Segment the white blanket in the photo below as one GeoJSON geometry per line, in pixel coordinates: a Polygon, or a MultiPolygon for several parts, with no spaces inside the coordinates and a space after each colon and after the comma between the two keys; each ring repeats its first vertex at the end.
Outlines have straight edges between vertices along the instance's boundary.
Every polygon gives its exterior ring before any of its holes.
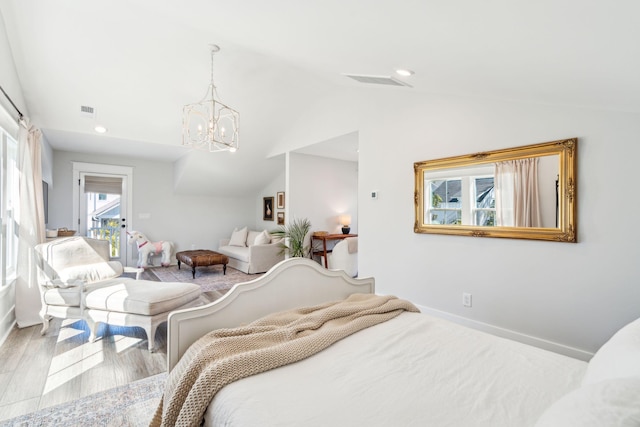
{"type": "Polygon", "coordinates": [[[554,401],[579,386],[586,367],[585,362],[487,334],[423,314],[403,313],[398,317],[354,334],[306,360],[240,380],[225,387],[216,395],[205,415],[208,426],[454,426],[521,427],[532,426],[545,409],[554,401]]]}

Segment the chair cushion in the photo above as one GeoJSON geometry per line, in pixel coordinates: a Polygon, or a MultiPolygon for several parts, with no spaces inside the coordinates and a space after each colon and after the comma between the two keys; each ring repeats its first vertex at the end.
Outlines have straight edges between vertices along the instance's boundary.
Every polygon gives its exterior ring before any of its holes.
{"type": "Polygon", "coordinates": [[[122,278],[111,280],[111,285],[88,291],[86,295],[85,308],[144,315],[154,315],[171,311],[199,297],[201,293],[201,287],[192,283],[169,282],[159,282],[122,278]]]}
{"type": "Polygon", "coordinates": [[[81,295],[81,287],[70,287],[66,288],[62,287],[52,287],[43,289],[42,297],[46,305],[77,307],[80,305],[81,295]]]}
{"type": "Polygon", "coordinates": [[[250,249],[246,247],[230,246],[225,246],[218,248],[218,252],[228,256],[228,257],[236,259],[240,261],[246,262],[250,262],[249,256],[250,254],[250,249]]]}

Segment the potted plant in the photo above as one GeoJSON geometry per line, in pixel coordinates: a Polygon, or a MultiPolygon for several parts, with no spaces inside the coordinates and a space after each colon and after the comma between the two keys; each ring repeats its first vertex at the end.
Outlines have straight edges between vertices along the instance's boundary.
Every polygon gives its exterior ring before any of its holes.
{"type": "Polygon", "coordinates": [[[274,235],[284,239],[281,245],[283,252],[288,250],[289,256],[292,257],[306,257],[309,253],[310,247],[304,245],[306,236],[309,232],[311,228],[311,222],[306,218],[301,219],[295,219],[287,225],[280,226],[277,230],[270,232],[274,235]]]}

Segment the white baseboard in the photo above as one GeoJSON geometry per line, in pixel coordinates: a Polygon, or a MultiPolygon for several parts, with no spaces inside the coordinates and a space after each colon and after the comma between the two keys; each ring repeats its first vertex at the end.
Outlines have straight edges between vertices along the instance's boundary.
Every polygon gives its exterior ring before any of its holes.
{"type": "Polygon", "coordinates": [[[421,305],[416,305],[422,312],[430,315],[448,320],[458,324],[505,338],[568,356],[579,360],[588,361],[592,358],[593,353],[525,334],[474,320],[421,305]]]}

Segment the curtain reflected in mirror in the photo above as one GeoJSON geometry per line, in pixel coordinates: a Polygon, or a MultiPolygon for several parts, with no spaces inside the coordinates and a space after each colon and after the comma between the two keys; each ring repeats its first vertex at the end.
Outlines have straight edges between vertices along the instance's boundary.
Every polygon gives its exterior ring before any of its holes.
{"type": "Polygon", "coordinates": [[[576,242],[575,218],[576,214],[575,185],[577,138],[508,149],[414,163],[416,189],[414,197],[416,214],[414,232],[421,233],[454,234],[487,237],[522,238],[576,242]]]}

